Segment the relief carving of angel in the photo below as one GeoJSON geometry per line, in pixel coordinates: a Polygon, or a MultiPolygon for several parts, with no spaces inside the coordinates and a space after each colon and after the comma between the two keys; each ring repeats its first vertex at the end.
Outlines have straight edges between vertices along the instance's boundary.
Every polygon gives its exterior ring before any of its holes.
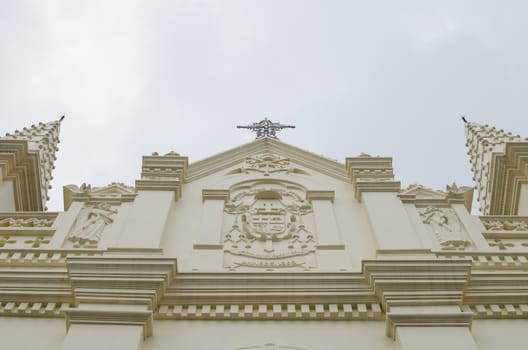
{"type": "Polygon", "coordinates": [[[111,224],[114,220],[111,216],[117,213],[117,210],[113,210],[109,204],[105,203],[100,203],[82,209],[71,233],[69,234],[68,239],[73,242],[75,247],[79,247],[96,248],[101,238],[102,233],[106,226],[111,224]]]}

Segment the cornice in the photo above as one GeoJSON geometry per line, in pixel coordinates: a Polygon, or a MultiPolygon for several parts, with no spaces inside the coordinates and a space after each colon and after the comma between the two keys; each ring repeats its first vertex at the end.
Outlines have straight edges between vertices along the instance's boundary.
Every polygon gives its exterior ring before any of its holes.
{"type": "Polygon", "coordinates": [[[490,252],[481,253],[410,251],[380,251],[378,258],[364,261],[362,272],[247,273],[243,272],[176,272],[176,260],[163,256],[157,249],[139,252],[128,249],[117,249],[110,252],[83,249],[55,250],[32,249],[15,251],[0,249],[0,316],[64,317],[64,311],[85,304],[141,305],[150,310],[156,319],[214,319],[361,320],[381,320],[397,306],[428,306],[457,305],[479,318],[525,318],[528,313],[528,274],[526,254],[516,256],[525,259],[523,263],[508,260],[513,254],[490,252]],[[489,261],[479,266],[482,259],[489,261]]]}
{"type": "Polygon", "coordinates": [[[434,258],[408,259],[403,257],[387,259],[367,260],[362,262],[363,271],[381,302],[384,310],[390,310],[391,306],[442,305],[457,305],[461,304],[464,289],[470,276],[471,266],[471,260],[439,260],[434,258]]]}
{"type": "Polygon", "coordinates": [[[68,256],[66,263],[77,301],[81,303],[110,303],[147,305],[150,310],[156,309],[160,299],[176,272],[176,260],[160,256],[122,253],[110,253],[110,255],[96,256],[92,257],[68,256]]]}
{"type": "Polygon", "coordinates": [[[241,303],[237,304],[195,304],[173,305],[161,305],[159,312],[155,317],[157,319],[171,319],[180,320],[184,319],[205,320],[384,320],[384,315],[378,303],[369,304],[365,303],[360,304],[338,303],[276,303],[272,304],[266,303],[257,304],[253,303],[241,303]]]}
{"type": "Polygon", "coordinates": [[[377,303],[377,298],[363,276],[358,273],[324,273],[305,272],[299,273],[179,273],[173,280],[161,303],[173,305],[184,303],[196,303],[214,305],[218,304],[243,303],[251,304],[266,303],[272,304],[335,303],[368,304],[377,303]]]}

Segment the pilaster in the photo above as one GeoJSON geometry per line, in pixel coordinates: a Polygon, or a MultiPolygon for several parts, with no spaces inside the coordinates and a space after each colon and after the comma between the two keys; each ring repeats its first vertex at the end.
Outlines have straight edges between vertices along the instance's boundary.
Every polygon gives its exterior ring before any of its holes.
{"type": "Polygon", "coordinates": [[[75,297],[75,308],[64,309],[67,322],[68,332],[62,350],[79,349],[91,349],[95,347],[102,349],[137,349],[142,339],[152,335],[153,312],[157,311],[162,296],[170,284],[176,273],[176,260],[163,257],[160,251],[138,251],[113,249],[101,256],[69,256],[66,262],[75,297]],[[85,336],[91,332],[97,332],[98,338],[87,348],[85,336]]]}
{"type": "Polygon", "coordinates": [[[196,249],[220,249],[222,246],[220,241],[224,212],[224,204],[229,198],[229,190],[225,189],[203,189],[202,192],[203,208],[199,227],[196,242],[193,247],[196,249]]]}
{"type": "Polygon", "coordinates": [[[346,167],[354,187],[356,199],[364,205],[376,237],[379,249],[421,249],[422,245],[407,215],[404,207],[397,197],[397,193],[400,189],[400,182],[394,180],[391,157],[373,157],[362,153],[359,157],[346,158],[346,167]]]}
{"type": "Polygon", "coordinates": [[[171,152],[163,156],[156,153],[151,156],[143,156],[141,179],[136,181],[136,187],[138,195],[132,206],[130,215],[117,244],[118,247],[141,248],[159,248],[170,211],[174,202],[181,197],[183,180],[184,182],[188,162],[187,157],[181,157],[178,153],[171,152]]]}
{"type": "Polygon", "coordinates": [[[363,271],[382,303],[382,307],[386,312],[386,334],[399,342],[402,350],[433,349],[443,349],[446,345],[454,349],[477,349],[470,332],[473,314],[461,310],[463,291],[468,282],[472,264],[470,260],[439,260],[425,256],[411,258],[407,257],[387,254],[387,256],[376,260],[368,260],[363,262],[363,271]],[[430,344],[435,338],[442,343],[430,344]]]}
{"type": "Polygon", "coordinates": [[[344,246],[339,231],[333,207],[333,203],[335,196],[334,191],[311,190],[306,193],[307,200],[311,203],[313,210],[316,228],[318,235],[318,249],[344,248],[344,246]]]}

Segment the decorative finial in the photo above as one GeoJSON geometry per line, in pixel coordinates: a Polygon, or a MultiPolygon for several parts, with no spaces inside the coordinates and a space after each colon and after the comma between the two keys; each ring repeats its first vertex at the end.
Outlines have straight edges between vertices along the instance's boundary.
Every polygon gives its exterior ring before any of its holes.
{"type": "Polygon", "coordinates": [[[62,115],[60,119],[59,118],[59,122],[61,122],[65,119],[65,115],[62,115]]]}
{"type": "Polygon", "coordinates": [[[461,118],[464,123],[468,123],[468,121],[465,114],[463,114],[459,116],[461,117],[461,118]]]}
{"type": "Polygon", "coordinates": [[[278,123],[272,122],[266,118],[259,122],[253,123],[250,125],[238,125],[237,128],[250,129],[257,133],[256,140],[264,137],[268,137],[279,140],[277,136],[276,137],[276,132],[286,128],[296,128],[292,125],[285,125],[278,123]]]}

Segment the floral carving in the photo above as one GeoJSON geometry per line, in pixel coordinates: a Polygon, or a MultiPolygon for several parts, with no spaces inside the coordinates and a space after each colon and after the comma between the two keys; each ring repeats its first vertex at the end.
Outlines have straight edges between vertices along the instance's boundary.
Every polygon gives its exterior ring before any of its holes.
{"type": "Polygon", "coordinates": [[[487,231],[528,231],[528,220],[513,220],[487,219],[482,221],[487,231]]]}
{"type": "Polygon", "coordinates": [[[20,218],[8,217],[0,220],[0,227],[50,227],[53,223],[54,219],[38,218],[20,218]]]}
{"type": "Polygon", "coordinates": [[[2,248],[6,246],[8,244],[13,244],[17,242],[15,239],[12,239],[8,236],[4,236],[6,237],[0,237],[0,248],[2,248]]]}
{"type": "Polygon", "coordinates": [[[50,243],[50,240],[40,236],[33,239],[27,240],[24,241],[25,244],[30,244],[32,248],[39,248],[41,245],[50,243]]]}
{"type": "Polygon", "coordinates": [[[515,244],[510,242],[505,242],[501,239],[493,239],[493,241],[488,243],[490,247],[496,247],[500,250],[507,250],[507,249],[515,246],[515,244]]]}

